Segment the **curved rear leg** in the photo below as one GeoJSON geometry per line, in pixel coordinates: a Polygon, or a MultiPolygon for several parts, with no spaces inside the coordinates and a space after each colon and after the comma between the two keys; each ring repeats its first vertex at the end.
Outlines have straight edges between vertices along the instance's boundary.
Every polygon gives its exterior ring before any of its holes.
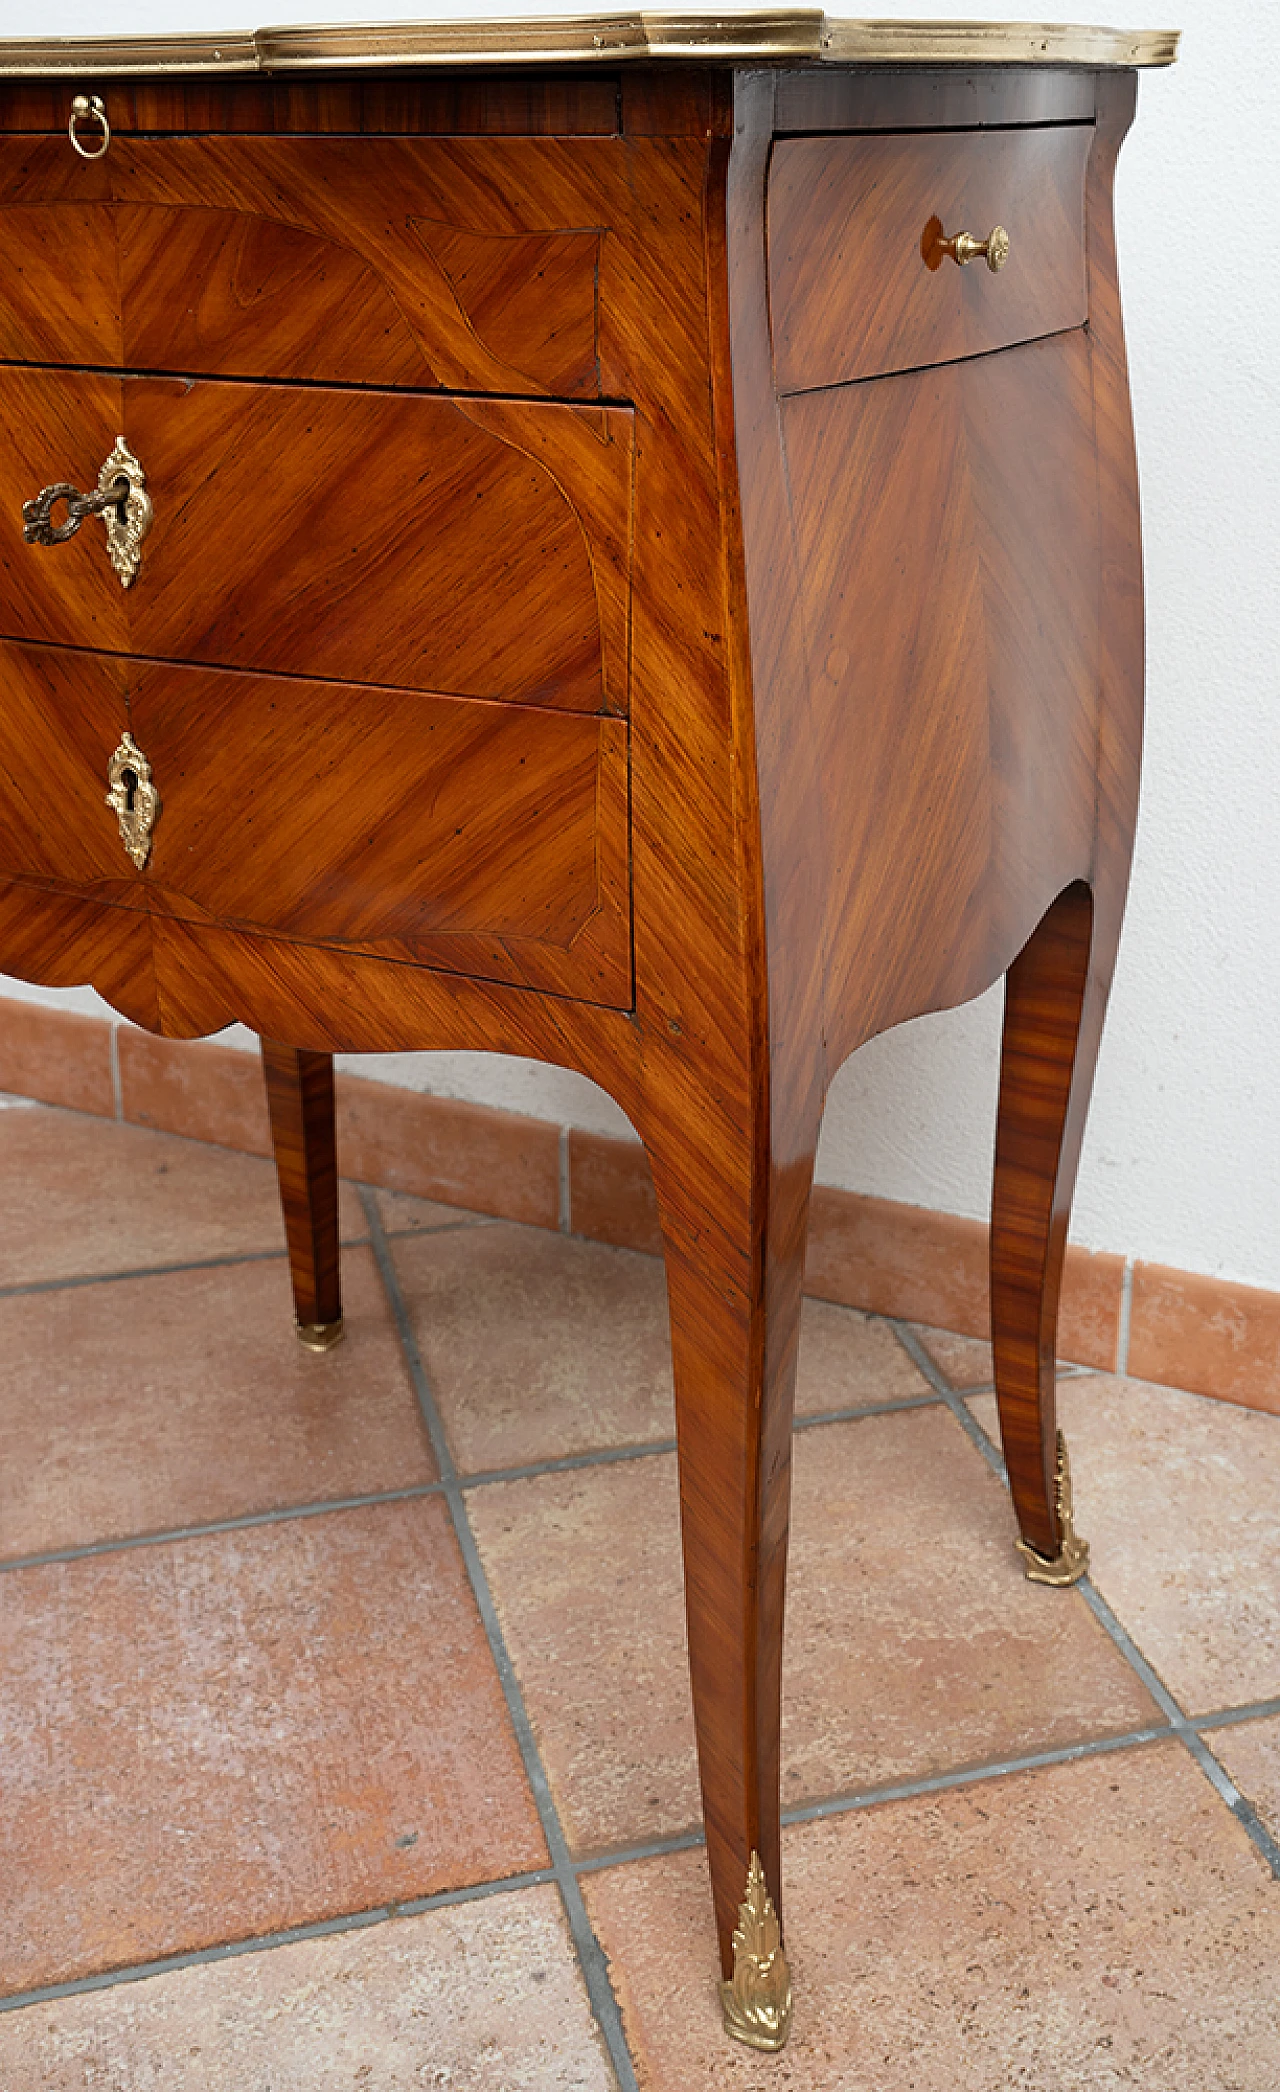
{"type": "Polygon", "coordinates": [[[274,1153],[287,1238],[298,1338],[309,1350],[328,1351],[343,1335],[339,1264],[338,1186],[332,1056],[325,1053],[298,1050],[263,1038],[260,1042],[274,1153]]]}
{"type": "Polygon", "coordinates": [[[991,1229],[991,1300],[995,1377],[1003,1445],[1029,1578],[1051,1584],[1072,1584],[1086,1571],[1089,1547],[1073,1533],[1067,1452],[1056,1422],[1055,1367],[1059,1298],[1070,1211],[1115,950],[1099,951],[1092,889],[1076,881],[1055,900],[1007,974],[991,1229]]]}

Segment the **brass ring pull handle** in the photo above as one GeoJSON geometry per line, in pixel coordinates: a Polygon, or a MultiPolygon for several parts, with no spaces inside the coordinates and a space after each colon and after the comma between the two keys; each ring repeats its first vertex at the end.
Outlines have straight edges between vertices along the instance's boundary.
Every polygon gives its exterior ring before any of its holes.
{"type": "Polygon", "coordinates": [[[1003,268],[1009,258],[1011,245],[1008,233],[1002,226],[995,226],[985,240],[978,240],[963,231],[949,237],[944,236],[941,221],[935,216],[928,222],[921,240],[921,253],[927,267],[934,272],[939,268],[944,257],[949,256],[961,268],[978,257],[985,258],[989,270],[994,274],[1003,268]]]}
{"type": "Polygon", "coordinates": [[[78,155],[88,160],[95,160],[104,156],[110,146],[111,132],[104,104],[99,96],[76,95],[72,102],[68,128],[70,142],[78,155]],[[99,126],[98,141],[93,149],[81,141],[78,129],[80,122],[93,122],[99,126]]]}
{"type": "Polygon", "coordinates": [[[130,587],[139,568],[141,544],[151,527],[154,511],[146,487],[146,473],[121,436],[99,472],[96,491],[84,495],[67,482],[50,485],[23,506],[23,533],[25,542],[48,547],[63,544],[77,533],[86,516],[100,514],[106,527],[110,561],[123,587],[130,587]],[[66,503],[66,521],[55,525],[52,512],[59,503],[66,503]]]}

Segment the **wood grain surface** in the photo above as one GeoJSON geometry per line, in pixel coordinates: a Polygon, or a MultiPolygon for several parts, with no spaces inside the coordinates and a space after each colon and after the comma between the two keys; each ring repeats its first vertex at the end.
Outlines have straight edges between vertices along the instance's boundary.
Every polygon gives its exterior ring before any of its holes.
{"type": "MultiPolygon", "coordinates": [[[[1012,966],[992,1236],[996,1372],[1020,1524],[1046,1553],[1057,1538],[1048,1493],[1057,1272],[1132,845],[1141,713],[1141,596],[1135,478],[1109,207],[1116,150],[1132,111],[1132,77],[1063,72],[886,76],[638,69],[559,102],[536,83],[354,83],[164,83],[121,90],[120,152],[105,166],[74,163],[48,90],[0,93],[0,227],[9,279],[21,212],[39,284],[16,287],[5,354],[98,368],[1,372],[0,630],[91,652],[8,645],[0,669],[26,730],[0,747],[10,796],[0,821],[0,961],[55,986],[85,980],[152,1030],[190,1037],[240,1019],[292,1054],[465,1047],[579,1068],[615,1096],[646,1143],[657,1190],[671,1307],[691,1675],[722,1966],[754,1849],[781,1899],[778,1775],[791,1412],[809,1189],[826,1087],[848,1051],[890,1023],[976,995],[1012,966]],[[100,525],[52,554],[22,546],[14,506],[49,479],[93,474],[119,418],[155,483],[157,525],[127,599],[105,566],[100,525]],[[164,757],[153,868],[112,885],[109,847],[80,837],[122,704],[164,757]],[[926,270],[919,238],[942,206],[1013,234],[1009,269],[926,270]],[[58,266],[57,214],[87,235],[84,300],[58,266]],[[208,358],[218,371],[122,379],[141,343],[154,365],[208,358]],[[66,803],[43,837],[22,832],[46,789],[66,803]],[[1022,236],[1005,197],[1015,169],[1036,229],[1022,236]],[[333,319],[331,343],[305,337],[294,303],[333,319]],[[822,116],[844,137],[774,141],[822,116]]],[[[312,1220],[300,1230],[302,1283],[320,1284],[312,1220]]],[[[300,1124],[301,1061],[282,1118],[300,1124]]]]}
{"type": "Polygon", "coordinates": [[[632,424],[625,411],[293,387],[134,379],[11,368],[0,371],[0,634],[182,660],[593,711],[626,711],[632,424]],[[21,535],[22,502],[58,480],[91,488],[120,431],[144,467],[156,515],[133,587],[123,591],[107,560],[104,526],[93,518],[59,547],[26,546],[21,535]]]}
{"type": "Polygon", "coordinates": [[[770,299],[778,389],[800,391],[953,360],[1082,325],[1086,312],[1083,236],[1084,174],[1093,132],[1090,124],[966,133],[779,140],[772,157],[768,220],[770,299]],[[938,253],[929,228],[983,238],[1002,225],[1012,241],[1008,263],[994,275],[981,259],[961,267],[938,253]]]}
{"type": "Polygon", "coordinates": [[[102,903],[253,929],[626,1007],[632,1002],[626,725],[621,721],[508,705],[411,696],[396,691],[194,669],[0,641],[0,678],[7,698],[0,724],[0,875],[89,892],[102,903]],[[109,758],[127,725],[151,765],[163,805],[145,870],[132,866],[104,798],[109,758]]]}
{"type": "Polygon", "coordinates": [[[600,227],[561,219],[556,187],[528,142],[479,148],[458,139],[131,139],[125,136],[104,160],[67,167],[67,143],[0,138],[0,275],[12,289],[0,311],[0,355],[22,361],[570,397],[599,396],[600,227]],[[489,175],[495,151],[506,164],[498,186],[489,175]]]}
{"type": "Polygon", "coordinates": [[[342,1315],[339,1261],[339,1191],[336,1147],[333,1063],[331,1055],[303,1052],[263,1038],[261,1052],[275,1162],[285,1224],[296,1319],[301,1326],[333,1325],[342,1315]]]}
{"type": "Polygon", "coordinates": [[[1105,1012],[1118,951],[1137,817],[1143,723],[1144,645],[1140,514],[1112,211],[1114,164],[1136,108],[1136,75],[1098,77],[1098,124],[1088,173],[1089,343],[1094,406],[1099,525],[1098,727],[1093,845],[1085,884],[1064,892],[1010,973],[1005,1018],[991,1231],[991,1293],[997,1398],[1015,1508],[1023,1536],[1044,1555],[1055,1555],[1060,1538],[1053,1489],[1056,1448],[1055,1367],[1058,1298],[1071,1206],[1105,1012]]]}

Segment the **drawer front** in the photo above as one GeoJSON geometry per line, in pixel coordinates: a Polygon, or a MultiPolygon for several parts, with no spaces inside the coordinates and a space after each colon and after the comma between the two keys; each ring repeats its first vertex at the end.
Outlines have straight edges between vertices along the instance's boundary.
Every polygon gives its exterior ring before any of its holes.
{"type": "Polygon", "coordinates": [[[796,138],[779,141],[772,156],[768,204],[770,307],[777,389],[783,395],[943,363],[1080,326],[1087,316],[1083,226],[1085,167],[1094,132],[1089,124],[1002,131],[796,138]],[[982,241],[999,225],[1010,235],[1009,260],[994,274],[980,257],[961,267],[937,250],[937,228],[947,238],[963,231],[982,241]]]}
{"type": "Polygon", "coordinates": [[[0,645],[0,875],[186,921],[215,923],[624,1007],[631,1005],[627,729],[624,721],[540,709],[148,663],[7,642],[0,645]],[[134,868],[106,797],[109,761],[126,726],[148,765],[161,802],[144,868],[134,868]]]}
{"type": "Polygon", "coordinates": [[[561,157],[536,141],[232,137],[116,138],[102,162],[78,161],[65,135],[43,139],[0,138],[0,357],[23,361],[585,398],[599,395],[599,227],[561,222],[567,202],[561,157]]]}
{"type": "Polygon", "coordinates": [[[584,711],[626,711],[632,416],[628,410],[221,382],[133,378],[10,369],[0,373],[0,634],[142,655],[584,711]],[[23,543],[21,506],[43,486],[62,481],[90,488],[121,432],[144,469],[155,516],[133,585],[123,589],[108,560],[106,528],[92,517],[70,541],[50,548],[23,543]]]}

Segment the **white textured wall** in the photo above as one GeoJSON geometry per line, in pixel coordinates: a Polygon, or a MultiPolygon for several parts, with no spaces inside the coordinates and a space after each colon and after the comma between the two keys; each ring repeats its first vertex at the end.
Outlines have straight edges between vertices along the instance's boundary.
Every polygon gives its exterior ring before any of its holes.
{"type": "MultiPolygon", "coordinates": [[[[1137,123],[1119,162],[1118,215],[1146,525],[1149,630],[1148,739],[1142,810],[1129,912],[1077,1196],[1073,1235],[1087,1244],[1280,1290],[1280,844],[1280,619],[1280,271],[1274,255],[1280,196],[1276,101],[1280,70],[1280,7],[1272,0],[1185,0],[1167,16],[1125,13],[1131,26],[1184,28],[1183,60],[1173,70],[1143,75],[1137,123]]],[[[818,1167],[823,1181],[965,1214],[982,1215],[989,1193],[999,1014],[998,991],[963,1010],[917,1022],[868,1045],[840,1074],[830,1097],[818,1167]]],[[[362,1061],[361,1071],[609,1132],[630,1130],[612,1102],[579,1077],[493,1057],[450,1054],[362,1061]]],[[[239,0],[5,0],[4,33],[41,35],[182,27],[226,28],[288,18],[281,0],[259,9],[239,0]]],[[[406,18],[424,10],[387,1],[301,0],[294,19],[406,18]]],[[[876,0],[875,14],[969,17],[973,0],[876,0]]],[[[1079,19],[1087,7],[1026,0],[1037,19],[1079,19]]],[[[12,985],[10,992],[100,1010],[88,990],[52,995],[12,985]]]]}

